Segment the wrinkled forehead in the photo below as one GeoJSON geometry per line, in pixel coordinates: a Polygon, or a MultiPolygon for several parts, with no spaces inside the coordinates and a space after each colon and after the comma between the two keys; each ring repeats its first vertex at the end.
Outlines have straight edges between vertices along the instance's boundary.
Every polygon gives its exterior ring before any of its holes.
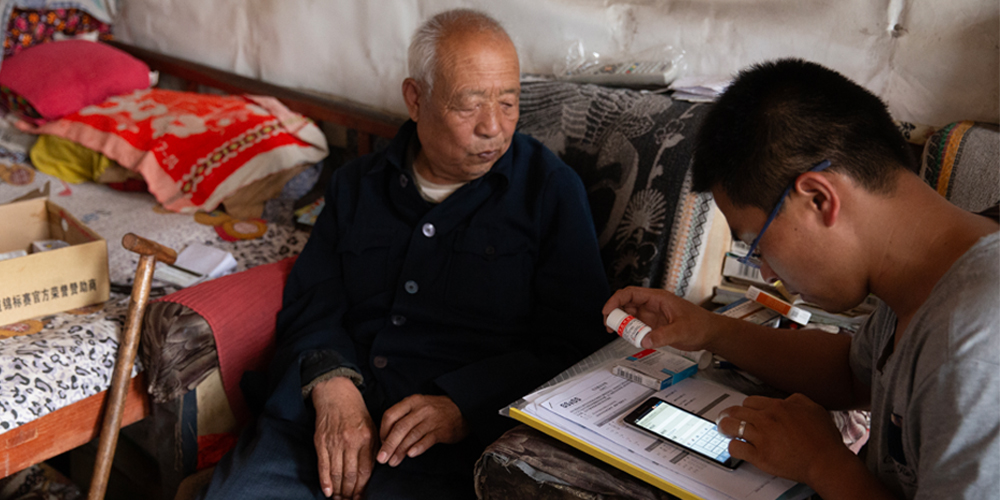
{"type": "Polygon", "coordinates": [[[442,39],[437,48],[437,64],[434,70],[436,80],[455,80],[467,75],[474,76],[489,76],[500,79],[519,81],[519,64],[517,52],[511,40],[504,33],[480,32],[462,32],[454,33],[442,39]]]}

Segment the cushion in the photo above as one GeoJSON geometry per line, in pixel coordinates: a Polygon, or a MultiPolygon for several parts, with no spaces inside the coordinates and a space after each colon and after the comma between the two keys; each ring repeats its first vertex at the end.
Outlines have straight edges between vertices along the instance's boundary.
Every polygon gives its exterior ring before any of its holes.
{"type": "Polygon", "coordinates": [[[11,93],[29,103],[40,118],[47,120],[53,120],[75,112],[86,106],[103,102],[109,97],[149,87],[149,68],[145,63],[120,50],[104,44],[81,40],[67,40],[38,45],[25,50],[5,60],[0,71],[0,86],[8,88],[11,93]]]}
{"type": "Polygon", "coordinates": [[[272,174],[306,164],[315,164],[327,155],[326,138],[313,122],[290,111],[274,98],[211,95],[153,89],[148,89],[114,97],[38,127],[29,127],[33,132],[49,134],[71,140],[101,153],[124,167],[142,174],[151,192],[166,209],[179,212],[211,211],[240,188],[272,174]]]}
{"type": "MultiPolygon", "coordinates": [[[[717,252],[707,252],[710,229],[717,219],[719,228],[725,226],[724,218],[718,217],[711,195],[690,192],[690,172],[694,134],[710,105],[671,100],[664,95],[563,82],[537,82],[522,84],[518,131],[534,136],[557,154],[580,175],[587,190],[604,263],[612,290],[631,285],[664,288],[697,303],[711,296],[711,285],[718,282],[722,256],[728,244],[720,245],[717,252]],[[718,260],[718,267],[711,263],[712,258],[718,260]]],[[[723,239],[728,238],[728,228],[720,232],[723,239]]]]}
{"type": "Polygon", "coordinates": [[[557,500],[599,499],[603,498],[622,499],[667,500],[675,497],[653,486],[636,479],[628,474],[525,425],[518,425],[487,447],[475,465],[475,484],[478,497],[483,500],[498,500],[516,498],[541,498],[557,500]]]}
{"type": "Polygon", "coordinates": [[[149,393],[155,403],[165,403],[181,396],[193,389],[207,377],[211,371],[218,368],[217,351],[211,328],[206,320],[187,306],[169,301],[159,300],[148,304],[141,333],[142,337],[140,343],[142,364],[145,368],[149,393]]]}
{"type": "Polygon", "coordinates": [[[283,287],[296,258],[292,257],[212,280],[181,290],[150,303],[145,315],[141,341],[142,363],[146,367],[150,393],[156,402],[163,402],[179,396],[198,385],[217,365],[220,369],[224,388],[234,415],[242,421],[250,416],[238,385],[244,371],[265,369],[274,341],[275,318],[280,309],[283,287]]]}
{"type": "Polygon", "coordinates": [[[963,121],[950,124],[940,129],[929,138],[924,149],[920,174],[924,181],[957,206],[973,212],[980,212],[1000,203],[1000,127],[996,124],[963,121]]]}

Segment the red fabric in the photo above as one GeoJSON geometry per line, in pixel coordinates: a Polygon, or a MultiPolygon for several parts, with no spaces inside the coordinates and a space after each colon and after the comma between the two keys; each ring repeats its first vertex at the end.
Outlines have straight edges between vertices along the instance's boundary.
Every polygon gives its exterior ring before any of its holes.
{"type": "MultiPolygon", "coordinates": [[[[140,173],[154,196],[167,210],[190,213],[214,210],[223,200],[241,187],[272,174],[303,164],[315,163],[326,156],[326,144],[322,133],[312,121],[290,111],[276,99],[267,97],[222,96],[162,90],[153,88],[113,97],[27,131],[61,137],[99,152],[126,168],[140,173]]],[[[22,53],[19,57],[45,46],[38,46],[22,53]]]]}
{"type": "Polygon", "coordinates": [[[238,439],[238,435],[234,433],[219,433],[215,434],[199,435],[197,438],[198,449],[196,470],[199,471],[216,465],[228,451],[234,448],[238,439]]]}
{"type": "Polygon", "coordinates": [[[148,186],[145,181],[138,179],[127,179],[121,182],[107,183],[105,184],[109,187],[116,190],[130,192],[148,192],[148,186]]]}
{"type": "Polygon", "coordinates": [[[8,88],[31,104],[35,111],[46,120],[54,120],[73,113],[86,106],[100,103],[112,96],[124,94],[149,87],[149,68],[145,63],[120,50],[104,44],[82,40],[67,40],[40,44],[27,49],[3,61],[0,71],[0,85],[8,88]]]}
{"type": "Polygon", "coordinates": [[[239,421],[244,422],[250,417],[238,383],[246,370],[260,370],[265,368],[274,347],[274,332],[276,315],[281,308],[284,285],[296,257],[290,257],[278,262],[256,267],[209,281],[184,289],[160,299],[186,306],[204,318],[212,330],[216,343],[223,386],[233,412],[239,421]]]}

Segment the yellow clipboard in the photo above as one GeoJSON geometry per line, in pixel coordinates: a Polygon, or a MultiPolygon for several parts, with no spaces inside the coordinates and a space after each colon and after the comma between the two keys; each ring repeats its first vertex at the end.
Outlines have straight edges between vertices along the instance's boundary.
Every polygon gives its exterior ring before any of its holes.
{"type": "Polygon", "coordinates": [[[666,492],[685,500],[704,500],[703,498],[693,494],[653,474],[599,448],[585,441],[563,431],[524,412],[515,406],[508,407],[509,416],[533,428],[546,434],[606,463],[638,478],[666,492]]]}

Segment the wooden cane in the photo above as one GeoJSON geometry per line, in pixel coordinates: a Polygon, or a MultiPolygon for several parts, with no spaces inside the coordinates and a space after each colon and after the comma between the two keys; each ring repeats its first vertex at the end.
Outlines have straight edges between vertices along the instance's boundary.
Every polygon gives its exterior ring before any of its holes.
{"type": "Polygon", "coordinates": [[[127,314],[124,332],[122,336],[106,402],[104,416],[100,433],[97,453],[88,496],[88,500],[101,500],[105,495],[124,410],[127,390],[138,347],[143,316],[148,301],[156,260],[170,264],[174,262],[177,255],[173,250],[128,232],[123,238],[122,243],[123,247],[140,255],[127,314]]]}

